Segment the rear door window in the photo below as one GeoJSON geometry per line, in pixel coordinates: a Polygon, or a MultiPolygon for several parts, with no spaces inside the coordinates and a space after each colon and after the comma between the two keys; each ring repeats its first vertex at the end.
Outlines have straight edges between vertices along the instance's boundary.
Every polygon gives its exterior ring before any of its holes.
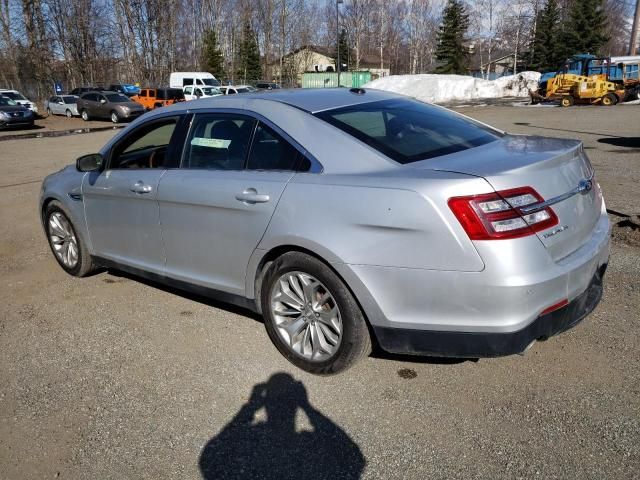
{"type": "Polygon", "coordinates": [[[320,112],[315,115],[351,135],[394,160],[404,164],[449,154],[483,145],[497,140],[502,134],[498,131],[445,109],[409,99],[393,99],[361,104],[320,112]]]}

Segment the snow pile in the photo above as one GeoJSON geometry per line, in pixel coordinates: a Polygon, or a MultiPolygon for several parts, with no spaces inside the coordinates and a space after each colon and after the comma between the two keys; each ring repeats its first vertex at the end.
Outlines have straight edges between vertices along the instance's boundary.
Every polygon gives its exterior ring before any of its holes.
{"type": "Polygon", "coordinates": [[[454,75],[421,74],[417,75],[398,75],[382,77],[365,84],[364,88],[380,89],[411,96],[421,100],[433,103],[443,103],[452,101],[481,99],[486,98],[517,97],[525,97],[529,95],[529,90],[536,90],[541,73],[527,71],[514,75],[501,77],[492,81],[485,80],[468,76],[454,75]]]}

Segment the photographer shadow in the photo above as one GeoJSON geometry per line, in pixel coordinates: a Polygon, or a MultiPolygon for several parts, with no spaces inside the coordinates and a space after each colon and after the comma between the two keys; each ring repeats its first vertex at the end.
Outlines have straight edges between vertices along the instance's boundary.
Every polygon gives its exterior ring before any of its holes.
{"type": "Polygon", "coordinates": [[[366,461],[357,444],[339,427],[310,404],[304,385],[285,373],[276,373],[266,382],[255,386],[248,401],[218,435],[212,438],[202,450],[199,461],[200,472],[205,480],[222,479],[283,479],[287,478],[324,479],[358,479],[362,474],[366,461]],[[296,415],[299,410],[305,414],[313,430],[296,431],[296,415]]]}

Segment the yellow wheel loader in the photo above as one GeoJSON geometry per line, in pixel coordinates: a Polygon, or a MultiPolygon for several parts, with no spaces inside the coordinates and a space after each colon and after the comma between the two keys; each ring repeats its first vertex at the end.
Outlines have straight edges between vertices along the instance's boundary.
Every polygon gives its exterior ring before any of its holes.
{"type": "Polygon", "coordinates": [[[559,101],[561,106],[566,107],[579,103],[584,104],[598,104],[606,106],[614,105],[623,99],[625,95],[625,90],[615,83],[608,81],[606,75],[602,74],[587,76],[567,73],[563,73],[555,76],[547,81],[546,91],[544,96],[534,93],[530,94],[534,103],[552,100],[559,101]]]}

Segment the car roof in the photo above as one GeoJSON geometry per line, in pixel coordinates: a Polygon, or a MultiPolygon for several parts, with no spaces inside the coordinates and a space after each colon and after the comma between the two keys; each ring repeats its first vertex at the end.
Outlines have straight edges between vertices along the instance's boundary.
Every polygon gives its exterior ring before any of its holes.
{"type": "Polygon", "coordinates": [[[325,89],[283,89],[253,92],[240,95],[225,96],[223,101],[218,97],[210,97],[197,100],[198,104],[187,102],[174,108],[181,110],[193,109],[197,105],[197,108],[237,108],[242,109],[246,108],[246,101],[252,99],[270,101],[285,104],[310,113],[384,100],[398,98],[406,98],[401,95],[379,90],[369,89],[329,88],[325,89]]]}

